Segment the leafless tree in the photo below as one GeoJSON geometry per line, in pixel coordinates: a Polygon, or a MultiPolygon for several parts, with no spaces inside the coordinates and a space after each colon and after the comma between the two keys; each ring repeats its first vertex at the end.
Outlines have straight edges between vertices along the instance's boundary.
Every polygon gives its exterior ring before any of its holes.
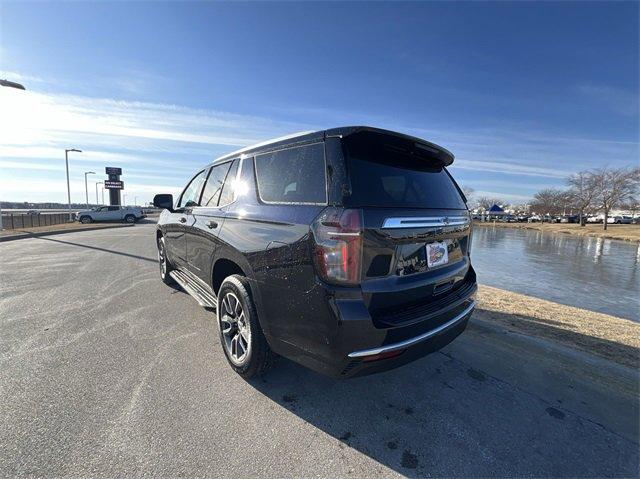
{"type": "Polygon", "coordinates": [[[579,224],[584,227],[585,225],[585,214],[589,209],[593,207],[598,195],[598,190],[595,179],[595,175],[593,171],[582,171],[572,175],[566,180],[570,188],[568,193],[572,205],[579,211],[579,224]]]}
{"type": "Polygon", "coordinates": [[[460,187],[463,193],[467,200],[468,201],[469,201],[475,190],[471,187],[467,185],[460,185],[460,187]]]}
{"type": "Polygon", "coordinates": [[[520,204],[516,204],[511,206],[511,207],[516,213],[521,214],[526,214],[529,212],[531,205],[528,203],[524,203],[520,204]]]}
{"type": "Polygon", "coordinates": [[[637,198],[639,197],[633,197],[628,200],[620,204],[621,209],[629,211],[634,218],[636,215],[640,210],[640,199],[637,198]]]}
{"type": "Polygon", "coordinates": [[[488,211],[493,205],[505,206],[506,204],[503,199],[488,197],[484,197],[484,196],[477,199],[477,204],[478,208],[488,211]]]}
{"type": "Polygon", "coordinates": [[[604,213],[603,227],[606,231],[608,218],[610,210],[626,201],[629,201],[637,195],[640,187],[640,168],[637,167],[633,168],[628,167],[624,168],[605,168],[594,171],[594,178],[598,202],[604,213]]]}
{"type": "Polygon", "coordinates": [[[532,210],[540,214],[547,215],[554,215],[565,214],[568,206],[570,206],[571,201],[568,192],[554,188],[547,188],[549,189],[544,189],[535,194],[531,206],[532,210]]]}

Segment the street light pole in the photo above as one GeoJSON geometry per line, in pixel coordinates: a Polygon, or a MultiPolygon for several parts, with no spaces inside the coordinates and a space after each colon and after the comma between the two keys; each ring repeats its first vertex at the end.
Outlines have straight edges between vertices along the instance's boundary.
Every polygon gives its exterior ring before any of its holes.
{"type": "Polygon", "coordinates": [[[69,168],[68,163],[68,152],[81,152],[81,150],[75,149],[65,149],[65,153],[66,173],[67,184],[68,196],[68,208],[69,220],[72,221],[71,203],[70,194],[69,168]]]}
{"type": "Polygon", "coordinates": [[[126,206],[126,196],[128,195],[124,194],[123,195],[123,206],[126,206]]]}
{"type": "Polygon", "coordinates": [[[101,188],[102,204],[103,205],[105,205],[104,194],[104,183],[103,186],[101,188]]]}
{"type": "Polygon", "coordinates": [[[137,206],[137,196],[134,196],[134,206],[137,206]]]}
{"type": "MultiPolygon", "coordinates": [[[[87,210],[89,207],[88,194],[87,175],[90,174],[95,174],[95,172],[89,171],[91,172],[86,172],[84,173],[85,179],[85,186],[86,200],[86,204],[87,210]]],[[[97,198],[96,199],[97,201],[97,198]]]]}
{"type": "MultiPolygon", "coordinates": [[[[14,82],[4,79],[0,79],[0,86],[4,87],[17,88],[15,89],[25,90],[24,86],[18,83],[14,82]]],[[[0,206],[0,230],[3,230],[2,213],[2,209],[0,206]]]]}
{"type": "Polygon", "coordinates": [[[96,182],[95,185],[96,201],[96,205],[98,205],[100,204],[98,198],[98,185],[101,184],[105,184],[102,182],[96,182]]]}

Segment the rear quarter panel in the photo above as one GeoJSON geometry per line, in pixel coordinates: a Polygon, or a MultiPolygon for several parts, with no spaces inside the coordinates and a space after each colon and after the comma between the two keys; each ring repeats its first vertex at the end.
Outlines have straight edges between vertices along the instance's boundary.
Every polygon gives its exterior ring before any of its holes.
{"type": "Polygon", "coordinates": [[[260,203],[256,194],[253,162],[250,158],[243,161],[241,179],[248,187],[248,192],[229,207],[224,224],[219,236],[219,249],[215,259],[226,258],[231,259],[241,266],[255,287],[251,287],[259,309],[260,320],[265,333],[286,341],[294,341],[305,329],[313,314],[304,303],[305,294],[316,287],[316,283],[310,244],[310,224],[324,207],[313,205],[285,205],[260,203]]]}

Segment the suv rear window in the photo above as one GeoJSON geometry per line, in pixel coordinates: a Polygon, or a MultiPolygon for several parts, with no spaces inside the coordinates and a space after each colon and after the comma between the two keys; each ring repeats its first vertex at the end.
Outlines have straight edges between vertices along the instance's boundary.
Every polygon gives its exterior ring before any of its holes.
{"type": "Polygon", "coordinates": [[[345,202],[347,206],[368,206],[447,209],[465,209],[466,206],[456,186],[446,170],[435,160],[431,160],[420,151],[413,151],[409,148],[404,148],[396,140],[386,141],[384,136],[364,134],[357,138],[345,140],[345,151],[347,158],[347,166],[351,183],[352,194],[345,202]]]}
{"type": "Polygon", "coordinates": [[[326,173],[323,142],[310,145],[296,147],[255,156],[255,166],[259,197],[263,202],[270,203],[327,204],[326,173]]]}

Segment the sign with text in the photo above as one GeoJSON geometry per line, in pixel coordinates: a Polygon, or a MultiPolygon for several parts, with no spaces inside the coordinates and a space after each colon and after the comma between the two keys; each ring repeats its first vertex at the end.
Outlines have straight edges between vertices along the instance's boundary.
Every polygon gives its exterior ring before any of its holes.
{"type": "Polygon", "coordinates": [[[118,175],[116,176],[122,175],[122,169],[118,167],[105,167],[105,171],[107,175],[118,175]]]}
{"type": "Polygon", "coordinates": [[[105,189],[120,189],[120,190],[124,189],[124,182],[122,181],[106,180],[105,179],[104,184],[105,189]]]}

